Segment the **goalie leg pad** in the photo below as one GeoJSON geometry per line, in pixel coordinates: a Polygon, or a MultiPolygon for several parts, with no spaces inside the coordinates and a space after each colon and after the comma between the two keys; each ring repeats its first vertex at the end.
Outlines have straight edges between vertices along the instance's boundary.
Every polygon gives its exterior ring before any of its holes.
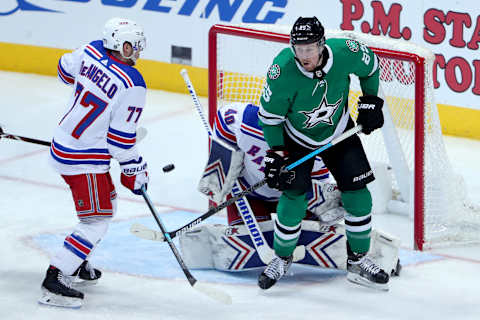
{"type": "MultiPolygon", "coordinates": [[[[234,272],[255,269],[265,266],[255,249],[245,225],[230,226],[222,225],[205,225],[198,226],[194,229],[181,235],[179,239],[183,258],[189,268],[214,269],[223,271],[234,272]]],[[[317,221],[309,221],[303,220],[302,229],[298,242],[298,246],[304,246],[306,251],[296,263],[317,267],[326,268],[346,269],[346,262],[347,258],[345,228],[341,224],[331,225],[322,224],[317,221]]],[[[379,231],[373,230],[370,257],[387,272],[394,270],[398,261],[398,252],[400,241],[396,238],[379,231]]],[[[258,223],[267,242],[271,247],[273,240],[273,220],[258,223]]]]}
{"type": "Polygon", "coordinates": [[[216,225],[199,225],[191,230],[182,234],[179,238],[180,247],[182,252],[183,260],[189,268],[208,269],[215,268],[214,263],[214,257],[218,254],[216,250],[212,250],[211,238],[219,237],[223,233],[226,226],[216,225]]]}

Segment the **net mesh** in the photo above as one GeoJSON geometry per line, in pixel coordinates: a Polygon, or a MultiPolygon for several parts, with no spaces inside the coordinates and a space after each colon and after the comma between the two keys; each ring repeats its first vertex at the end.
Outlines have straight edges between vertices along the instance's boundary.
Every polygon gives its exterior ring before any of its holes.
{"type": "MultiPolygon", "coordinates": [[[[381,91],[394,129],[393,135],[400,144],[392,146],[385,133],[378,129],[368,136],[360,135],[370,161],[382,163],[395,167],[392,186],[398,198],[409,204],[410,216],[421,214],[413,211],[413,191],[415,156],[415,148],[424,148],[424,162],[421,173],[424,177],[423,230],[422,240],[425,249],[459,243],[480,242],[480,209],[468,201],[462,177],[454,173],[445,150],[437,108],[434,99],[431,68],[433,61],[433,55],[430,51],[407,42],[352,32],[326,30],[326,36],[357,39],[372,48],[381,48],[400,52],[412,52],[425,59],[425,83],[421,87],[425,96],[423,120],[424,118],[423,146],[415,146],[415,102],[416,66],[414,62],[385,56],[376,51],[380,65],[381,91]],[[407,181],[409,188],[402,190],[401,180],[407,181]],[[404,170],[399,169],[403,164],[404,170]]],[[[216,53],[217,63],[216,70],[217,106],[222,106],[231,102],[246,102],[259,105],[266,74],[273,58],[289,44],[226,34],[217,34],[216,53]]],[[[348,103],[351,115],[355,120],[357,116],[357,102],[361,92],[359,81],[356,77],[352,76],[348,103]]],[[[256,25],[255,29],[285,34],[291,30],[289,26],[268,26],[256,25]]]]}

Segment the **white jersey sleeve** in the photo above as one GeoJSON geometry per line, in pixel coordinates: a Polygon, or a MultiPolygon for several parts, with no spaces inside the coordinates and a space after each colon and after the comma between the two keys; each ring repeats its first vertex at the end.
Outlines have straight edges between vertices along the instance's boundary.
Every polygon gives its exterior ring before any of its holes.
{"type": "Polygon", "coordinates": [[[133,87],[126,90],[124,96],[119,100],[118,105],[112,112],[110,124],[108,129],[107,138],[109,153],[121,163],[129,160],[138,158],[138,153],[136,147],[136,130],[137,124],[145,105],[146,95],[146,90],[142,87],[133,87]]]}
{"type": "Polygon", "coordinates": [[[75,75],[79,73],[81,57],[82,53],[85,49],[85,46],[83,46],[72,52],[64,54],[59,60],[57,68],[57,74],[60,80],[67,85],[73,86],[75,79],[75,75]]]}

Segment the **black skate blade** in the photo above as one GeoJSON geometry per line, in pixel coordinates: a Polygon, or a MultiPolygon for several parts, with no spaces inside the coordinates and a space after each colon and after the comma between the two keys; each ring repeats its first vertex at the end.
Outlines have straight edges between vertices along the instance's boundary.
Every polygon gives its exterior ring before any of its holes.
{"type": "Polygon", "coordinates": [[[388,282],[383,284],[373,282],[355,273],[349,272],[347,274],[347,280],[353,283],[370,288],[383,291],[389,291],[389,286],[388,282]]]}

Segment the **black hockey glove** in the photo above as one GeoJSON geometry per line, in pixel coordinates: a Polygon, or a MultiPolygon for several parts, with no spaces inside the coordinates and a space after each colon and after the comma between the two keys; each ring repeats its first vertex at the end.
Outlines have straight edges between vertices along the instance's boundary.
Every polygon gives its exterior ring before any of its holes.
{"type": "Polygon", "coordinates": [[[268,187],[277,189],[281,191],[284,190],[291,184],[295,177],[295,171],[289,171],[285,169],[288,159],[288,155],[286,151],[274,150],[271,149],[266,152],[265,161],[265,167],[264,172],[268,187]]]}
{"type": "Polygon", "coordinates": [[[367,95],[359,98],[358,107],[358,113],[357,124],[362,125],[362,132],[368,135],[374,130],[382,127],[384,123],[384,119],[382,109],[384,103],[383,99],[376,96],[371,95],[367,95]]]}

